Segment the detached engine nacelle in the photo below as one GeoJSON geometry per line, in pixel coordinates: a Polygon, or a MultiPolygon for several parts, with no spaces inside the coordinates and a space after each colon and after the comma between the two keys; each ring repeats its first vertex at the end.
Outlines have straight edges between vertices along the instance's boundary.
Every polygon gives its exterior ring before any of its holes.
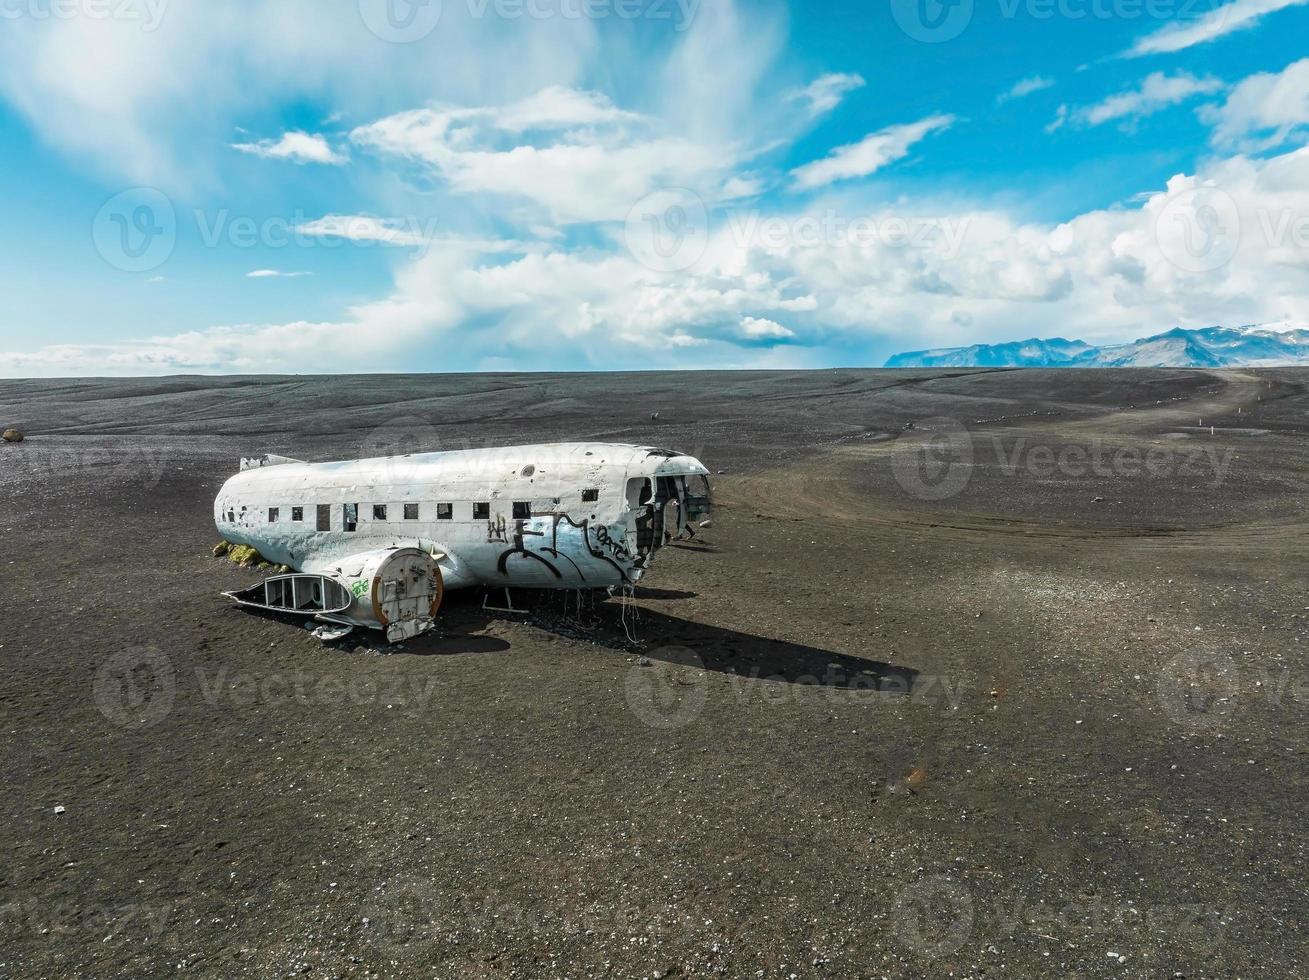
{"type": "Polygon", "coordinates": [[[225,594],[243,606],[281,612],[311,614],[319,621],[384,630],[389,643],[397,643],[430,630],[444,594],[443,576],[432,555],[417,548],[388,548],[349,556],[312,573],[296,573],[270,577],[259,585],[225,594]]]}

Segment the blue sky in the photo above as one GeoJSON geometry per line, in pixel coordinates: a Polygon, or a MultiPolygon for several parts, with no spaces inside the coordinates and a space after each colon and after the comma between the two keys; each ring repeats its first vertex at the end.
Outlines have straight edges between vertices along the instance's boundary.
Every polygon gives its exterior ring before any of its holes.
{"type": "Polygon", "coordinates": [[[1309,117],[1309,0],[898,0],[798,5],[672,0],[367,0],[328,5],[302,0],[7,0],[0,8],[0,157],[6,215],[0,226],[0,375],[874,366],[900,350],[1056,335],[1117,342],[1179,326],[1309,320],[1309,117]]]}

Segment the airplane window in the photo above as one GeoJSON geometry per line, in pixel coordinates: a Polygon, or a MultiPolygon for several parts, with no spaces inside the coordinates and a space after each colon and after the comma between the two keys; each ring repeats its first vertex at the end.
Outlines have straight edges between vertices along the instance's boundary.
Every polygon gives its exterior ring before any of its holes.
{"type": "Polygon", "coordinates": [[[234,511],[229,509],[227,513],[227,521],[230,523],[235,523],[235,516],[234,511]]]}
{"type": "Polygon", "coordinates": [[[453,505],[450,503],[437,503],[437,520],[451,520],[453,516],[453,505]]]}
{"type": "Polygon", "coordinates": [[[598,501],[599,492],[598,488],[591,488],[582,490],[582,502],[594,502],[598,501]]]}
{"type": "Polygon", "coordinates": [[[532,508],[530,502],[514,502],[512,507],[514,519],[530,519],[532,515],[532,508]]]}
{"type": "Polygon", "coordinates": [[[404,506],[404,520],[419,520],[419,503],[406,503],[404,506]]]}
{"type": "Polygon", "coordinates": [[[387,521],[387,506],[374,504],[373,507],[373,521],[387,521]]]}
{"type": "Polygon", "coordinates": [[[330,531],[330,505],[326,504],[319,504],[317,507],[317,520],[316,527],[317,531],[322,532],[330,531]]]}
{"type": "Polygon", "coordinates": [[[279,518],[279,508],[271,507],[268,511],[268,519],[269,523],[277,522],[279,518]]]}
{"type": "Polygon", "coordinates": [[[299,522],[303,521],[303,507],[293,507],[291,511],[291,520],[294,522],[299,522]]]}
{"type": "Polygon", "coordinates": [[[343,530],[347,532],[353,532],[357,529],[358,515],[358,504],[343,504],[343,530]]]}
{"type": "Polygon", "coordinates": [[[489,502],[477,502],[473,504],[473,519],[489,519],[490,513],[489,506],[489,502]]]}

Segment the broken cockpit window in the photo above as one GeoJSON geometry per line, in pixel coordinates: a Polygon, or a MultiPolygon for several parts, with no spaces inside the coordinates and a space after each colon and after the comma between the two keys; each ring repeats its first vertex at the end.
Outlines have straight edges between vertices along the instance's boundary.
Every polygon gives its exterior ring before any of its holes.
{"type": "Polygon", "coordinates": [[[582,502],[596,502],[599,498],[599,492],[598,488],[590,488],[582,490],[582,502]]]}

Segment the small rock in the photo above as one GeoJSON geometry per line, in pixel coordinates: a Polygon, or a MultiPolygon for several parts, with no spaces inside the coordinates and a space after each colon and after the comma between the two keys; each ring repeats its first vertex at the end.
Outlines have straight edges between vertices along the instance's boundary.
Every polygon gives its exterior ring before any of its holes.
{"type": "Polygon", "coordinates": [[[65,814],[66,808],[62,805],[56,805],[53,812],[57,815],[65,814]]]}
{"type": "Polygon", "coordinates": [[[2,436],[4,441],[12,443],[22,442],[24,438],[23,434],[18,430],[14,428],[4,429],[2,436]]]}
{"type": "Polygon", "coordinates": [[[651,666],[651,661],[649,657],[643,656],[638,659],[638,666],[643,667],[647,667],[651,666]]]}
{"type": "Polygon", "coordinates": [[[1093,497],[1091,502],[1094,503],[1102,502],[1105,500],[1101,495],[1093,497]]]}

